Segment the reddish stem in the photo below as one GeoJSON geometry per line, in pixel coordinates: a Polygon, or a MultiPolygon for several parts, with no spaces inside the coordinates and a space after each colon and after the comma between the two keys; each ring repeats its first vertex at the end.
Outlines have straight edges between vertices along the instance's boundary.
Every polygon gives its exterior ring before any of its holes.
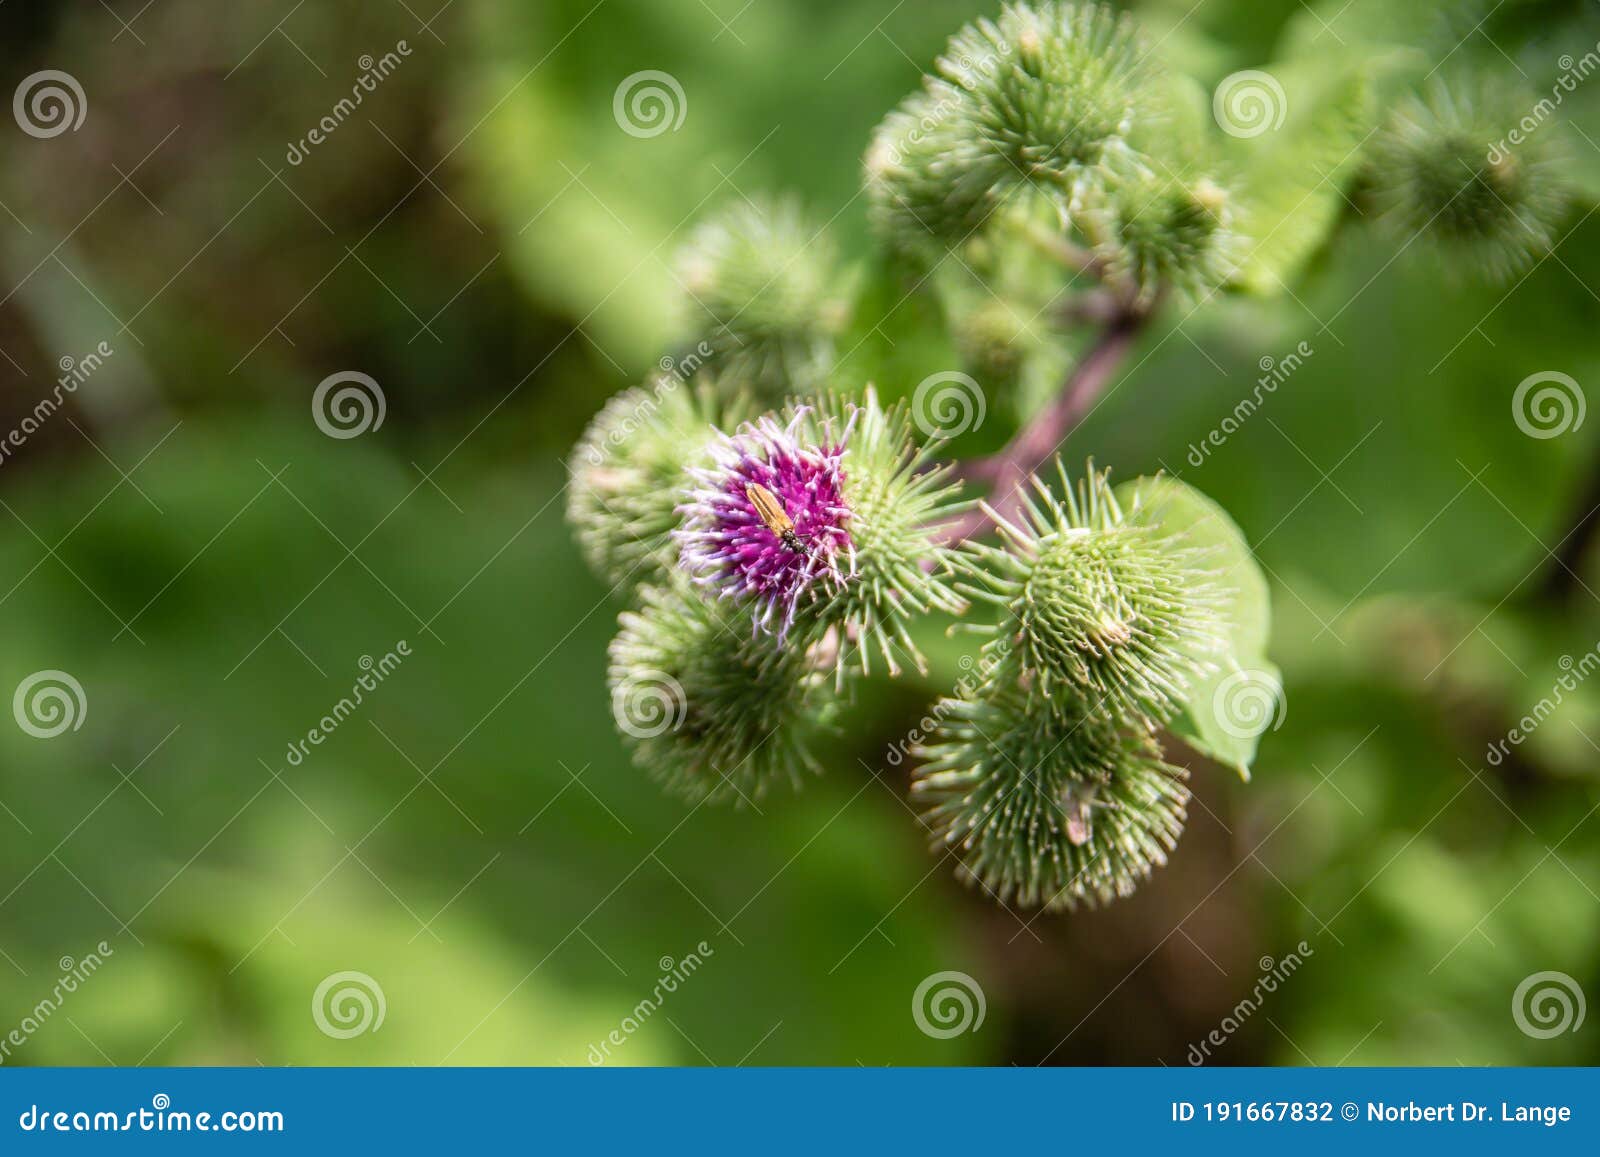
{"type": "MultiPolygon", "coordinates": [[[[1093,346],[1074,367],[1056,397],[1027,423],[999,453],[967,465],[962,471],[966,477],[993,479],[988,505],[999,515],[1009,520],[1022,504],[1028,480],[1058,448],[1074,428],[1087,416],[1134,344],[1148,316],[1147,311],[1128,307],[1110,320],[1093,346]]],[[[956,544],[983,533],[993,524],[990,514],[976,507],[944,526],[942,533],[945,543],[956,544]]]]}

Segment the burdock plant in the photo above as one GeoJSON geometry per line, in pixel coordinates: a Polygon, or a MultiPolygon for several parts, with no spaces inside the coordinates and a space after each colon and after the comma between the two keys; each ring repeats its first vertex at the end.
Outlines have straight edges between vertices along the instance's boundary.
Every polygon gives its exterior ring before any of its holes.
{"type": "Polygon", "coordinates": [[[1106,470],[1066,468],[1057,453],[1171,301],[1193,310],[1220,294],[1277,292],[1363,200],[1386,226],[1462,252],[1473,275],[1512,273],[1549,244],[1566,202],[1553,147],[1492,149],[1510,112],[1505,96],[1455,91],[1379,54],[1310,52],[1274,65],[1262,129],[1230,120],[1240,102],[1211,99],[1156,54],[1130,19],[1099,6],[1040,0],[961,29],[923,82],[866,142],[863,179],[878,250],[845,265],[834,243],[789,200],[743,200],[697,227],[677,265],[687,296],[684,340],[704,355],[691,380],[663,379],[619,395],[600,413],[572,456],[569,515],[590,562],[629,604],[609,653],[613,712],[637,762],[668,788],[698,802],[747,803],[824,771],[825,741],[863,678],[914,674],[936,693],[910,747],[918,760],[909,785],[935,847],[955,857],[959,873],[1001,902],[1063,908],[1125,896],[1165,860],[1185,827],[1188,767],[1200,756],[1247,776],[1259,736],[1282,712],[1278,675],[1267,658],[1268,588],[1238,527],[1208,498],[1164,475],[1113,485],[1106,470]],[[959,664],[929,642],[952,627],[974,643],[959,664]],[[987,417],[982,453],[965,450],[987,417]]]}

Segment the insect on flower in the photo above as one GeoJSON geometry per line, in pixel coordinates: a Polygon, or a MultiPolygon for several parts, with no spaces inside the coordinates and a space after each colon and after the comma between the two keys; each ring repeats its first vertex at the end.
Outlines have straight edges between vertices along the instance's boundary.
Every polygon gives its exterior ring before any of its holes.
{"type": "Polygon", "coordinates": [[[1116,801],[1096,799],[1096,787],[1070,786],[1062,792],[1060,803],[1065,822],[1064,827],[1069,842],[1075,847],[1081,847],[1089,843],[1093,835],[1093,824],[1092,811],[1097,810],[1117,810],[1120,806],[1116,801]]]}
{"type": "Polygon", "coordinates": [[[793,522],[780,501],[771,491],[761,484],[751,482],[745,488],[745,493],[765,527],[782,541],[785,547],[799,554],[810,556],[813,552],[798,536],[793,522]]]}
{"type": "Polygon", "coordinates": [[[814,420],[810,407],[795,408],[783,426],[770,414],[712,442],[707,464],[688,468],[690,488],[680,508],[686,520],[675,533],[681,545],[682,565],[692,578],[719,596],[751,600],[754,626],[783,640],[802,606],[839,592],[855,568],[855,549],[847,526],[852,514],[843,495],[843,461],[854,418],[837,428],[830,419],[814,420]]]}

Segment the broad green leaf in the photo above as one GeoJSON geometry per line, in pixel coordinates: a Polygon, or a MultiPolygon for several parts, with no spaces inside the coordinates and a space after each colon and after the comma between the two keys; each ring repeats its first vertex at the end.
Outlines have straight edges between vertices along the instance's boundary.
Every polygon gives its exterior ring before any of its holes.
{"type": "Polygon", "coordinates": [[[1237,770],[1247,780],[1261,733],[1283,722],[1281,673],[1265,658],[1271,619],[1269,587],[1240,529],[1218,505],[1188,485],[1166,476],[1138,478],[1117,488],[1117,496],[1132,523],[1159,527],[1166,535],[1208,552],[1208,565],[1220,572],[1219,584],[1227,591],[1222,613],[1227,646],[1214,674],[1196,683],[1183,710],[1168,728],[1199,752],[1237,770]]]}
{"type": "Polygon", "coordinates": [[[1378,125],[1379,113],[1370,82],[1371,70],[1366,62],[1340,58],[1276,64],[1254,76],[1235,74],[1219,84],[1216,97],[1225,109],[1229,98],[1238,101],[1236,130],[1256,135],[1228,137],[1222,155],[1236,169],[1236,226],[1245,243],[1235,284],[1257,293],[1277,293],[1322,244],[1345,207],[1345,189],[1359,165],[1362,149],[1378,125]]]}

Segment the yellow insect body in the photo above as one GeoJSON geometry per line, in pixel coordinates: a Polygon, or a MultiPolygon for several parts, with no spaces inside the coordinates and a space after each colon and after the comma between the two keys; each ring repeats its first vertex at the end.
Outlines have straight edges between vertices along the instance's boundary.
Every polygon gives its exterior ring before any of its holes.
{"type": "Polygon", "coordinates": [[[748,483],[745,493],[765,527],[782,541],[786,547],[798,553],[809,554],[808,550],[796,534],[794,524],[778,498],[769,489],[758,483],[748,483]]]}

